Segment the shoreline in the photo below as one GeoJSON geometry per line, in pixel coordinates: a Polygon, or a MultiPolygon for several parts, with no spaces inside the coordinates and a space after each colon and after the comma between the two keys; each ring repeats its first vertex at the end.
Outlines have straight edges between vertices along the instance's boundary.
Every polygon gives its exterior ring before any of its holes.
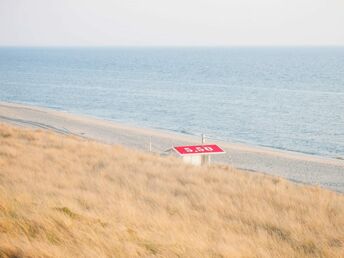
{"type": "MultiPolygon", "coordinates": [[[[26,104],[0,101],[0,123],[8,123],[26,127],[48,129],[60,133],[70,135],[75,135],[100,141],[110,144],[118,144],[144,151],[148,150],[149,142],[151,137],[153,152],[160,153],[174,145],[198,144],[200,141],[200,137],[171,131],[149,128],[139,127],[104,119],[81,114],[77,114],[66,111],[26,104]]],[[[252,171],[283,177],[292,181],[308,184],[319,185],[326,188],[341,192],[344,192],[344,160],[336,158],[327,157],[261,146],[252,146],[248,144],[228,142],[217,140],[207,139],[209,143],[216,143],[226,150],[226,154],[211,158],[214,162],[228,164],[237,168],[252,171]]]]}
{"type": "MultiPolygon", "coordinates": [[[[22,102],[12,102],[0,101],[0,107],[4,105],[7,106],[11,106],[15,108],[20,108],[31,109],[37,111],[54,112],[58,112],[75,117],[77,117],[109,123],[119,128],[133,130],[145,131],[145,134],[158,134],[161,136],[177,138],[181,137],[191,141],[200,142],[201,136],[193,135],[195,134],[184,133],[172,130],[161,128],[154,128],[136,125],[128,123],[116,121],[108,118],[89,115],[65,110],[60,108],[43,106],[22,102]]],[[[338,156],[329,156],[313,153],[308,153],[280,148],[275,148],[271,146],[258,145],[232,140],[234,141],[227,141],[210,137],[210,138],[205,137],[208,141],[223,145],[224,144],[228,146],[251,152],[262,152],[274,155],[290,156],[290,158],[301,159],[310,159],[314,161],[337,163],[339,160],[339,164],[344,166],[344,157],[338,156]]],[[[76,134],[79,136],[83,136],[76,134]]]]}

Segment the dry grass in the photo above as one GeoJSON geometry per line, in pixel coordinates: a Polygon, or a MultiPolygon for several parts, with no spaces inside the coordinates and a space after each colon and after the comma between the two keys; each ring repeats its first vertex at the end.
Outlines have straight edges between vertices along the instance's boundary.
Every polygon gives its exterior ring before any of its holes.
{"type": "Polygon", "coordinates": [[[208,168],[198,168],[187,166],[172,158],[162,158],[117,147],[41,131],[33,131],[0,125],[0,257],[125,257],[148,256],[173,257],[344,257],[344,196],[339,194],[315,187],[300,186],[279,178],[234,170],[227,167],[216,166],[208,168]]]}

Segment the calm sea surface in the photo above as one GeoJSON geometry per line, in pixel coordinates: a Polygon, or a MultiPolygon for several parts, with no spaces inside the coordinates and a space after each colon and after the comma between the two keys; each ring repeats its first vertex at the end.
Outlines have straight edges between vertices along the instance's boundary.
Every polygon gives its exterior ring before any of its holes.
{"type": "Polygon", "coordinates": [[[240,142],[333,157],[344,157],[344,48],[0,48],[0,100],[33,104],[86,114],[134,125],[164,129],[190,134],[204,133],[214,138],[234,142],[240,142]]]}

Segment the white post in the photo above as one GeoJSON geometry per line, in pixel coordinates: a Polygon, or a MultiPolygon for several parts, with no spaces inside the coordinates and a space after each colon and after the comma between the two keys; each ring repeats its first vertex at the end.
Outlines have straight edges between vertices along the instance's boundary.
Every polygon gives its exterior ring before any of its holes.
{"type": "MultiPolygon", "coordinates": [[[[209,165],[210,161],[210,156],[208,155],[202,155],[202,165],[209,165]]],[[[204,145],[206,141],[206,137],[205,134],[200,135],[202,136],[202,145],[204,145]]]]}

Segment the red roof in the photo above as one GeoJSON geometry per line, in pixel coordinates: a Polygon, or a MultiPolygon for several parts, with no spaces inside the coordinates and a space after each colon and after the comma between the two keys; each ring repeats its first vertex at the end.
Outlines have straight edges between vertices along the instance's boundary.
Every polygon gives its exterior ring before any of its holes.
{"type": "Polygon", "coordinates": [[[211,144],[209,145],[199,145],[179,146],[172,147],[176,152],[182,156],[187,155],[197,155],[216,154],[221,154],[225,153],[225,151],[215,144],[211,144]]]}

